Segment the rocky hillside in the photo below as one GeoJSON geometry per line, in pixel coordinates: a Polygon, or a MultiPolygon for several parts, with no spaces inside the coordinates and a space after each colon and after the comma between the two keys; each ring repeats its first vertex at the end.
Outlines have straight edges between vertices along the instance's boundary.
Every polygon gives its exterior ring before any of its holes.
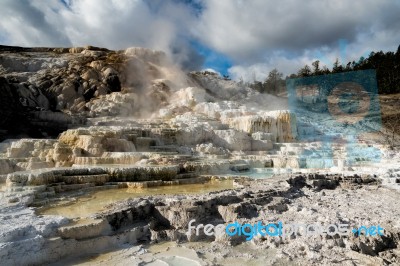
{"type": "MultiPolygon", "coordinates": [[[[166,59],[163,53],[139,48],[134,48],[123,51],[110,51],[106,49],[93,47],[77,48],[28,48],[0,46],[0,82],[1,106],[0,112],[3,118],[0,123],[2,138],[23,135],[37,137],[54,136],[74,124],[83,124],[85,118],[98,115],[97,108],[104,108],[98,112],[108,113],[114,106],[101,106],[97,100],[113,102],[126,98],[133,99],[132,95],[126,95],[152,85],[147,82],[155,78],[159,78],[163,76],[158,66],[166,59]],[[111,95],[115,92],[122,92],[118,95],[111,95]]],[[[131,114],[128,106],[123,107],[128,110],[123,114],[131,114]]]]}
{"type": "Polygon", "coordinates": [[[197,103],[208,102],[247,100],[246,103],[264,104],[255,92],[232,81],[223,80],[213,73],[184,73],[178,67],[171,63],[164,53],[142,48],[130,48],[120,51],[114,51],[90,46],[70,48],[28,48],[0,46],[0,99],[1,103],[0,112],[3,118],[0,122],[0,140],[17,137],[53,137],[74,125],[85,124],[86,118],[105,116],[124,116],[141,118],[158,115],[170,118],[178,114],[182,114],[193,109],[197,103]]]}

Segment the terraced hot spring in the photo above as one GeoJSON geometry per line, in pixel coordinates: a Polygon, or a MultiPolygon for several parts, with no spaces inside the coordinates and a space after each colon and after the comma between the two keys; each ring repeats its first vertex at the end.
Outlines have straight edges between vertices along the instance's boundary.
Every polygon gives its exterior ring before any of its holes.
{"type": "Polygon", "coordinates": [[[213,180],[202,184],[188,184],[163,186],[144,188],[112,189],[105,190],[94,192],[78,198],[73,202],[62,205],[51,206],[39,209],[37,212],[38,215],[60,215],[71,219],[80,217],[83,218],[104,210],[106,206],[112,203],[130,198],[140,197],[154,195],[161,195],[190,194],[205,193],[233,188],[233,180],[213,180]]]}

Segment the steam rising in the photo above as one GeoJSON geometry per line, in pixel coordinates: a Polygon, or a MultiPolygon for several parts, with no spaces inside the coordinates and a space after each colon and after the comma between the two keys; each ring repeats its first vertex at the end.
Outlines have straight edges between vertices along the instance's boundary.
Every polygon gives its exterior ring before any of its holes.
{"type": "Polygon", "coordinates": [[[247,87],[242,83],[223,79],[217,73],[201,72],[195,72],[187,73],[165,53],[143,48],[128,48],[124,54],[127,60],[124,82],[124,91],[133,95],[134,103],[133,116],[137,118],[155,118],[160,115],[162,117],[168,117],[189,112],[201,113],[211,109],[223,111],[227,108],[242,109],[244,113],[248,112],[255,113],[259,111],[282,110],[287,109],[287,100],[274,96],[261,94],[247,87]],[[226,105],[222,102],[232,102],[226,105]],[[212,103],[223,103],[214,105],[212,103]]]}
{"type": "Polygon", "coordinates": [[[166,53],[143,48],[136,48],[128,48],[125,53],[128,59],[125,72],[126,88],[127,92],[133,93],[135,101],[134,104],[135,108],[134,112],[134,116],[140,118],[148,118],[162,107],[166,107],[171,101],[171,96],[177,91],[190,85],[188,77],[179,65],[172,60],[166,53]]]}

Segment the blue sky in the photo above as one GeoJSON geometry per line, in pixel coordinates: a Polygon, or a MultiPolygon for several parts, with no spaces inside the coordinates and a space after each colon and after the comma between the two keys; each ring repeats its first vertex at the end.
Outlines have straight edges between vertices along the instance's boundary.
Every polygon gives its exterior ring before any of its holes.
{"type": "MultiPolygon", "coordinates": [[[[192,48],[197,51],[200,55],[204,57],[204,62],[202,65],[202,69],[212,69],[218,72],[222,75],[229,75],[228,69],[232,67],[231,59],[227,56],[214,50],[207,46],[203,43],[192,37],[189,42],[192,48]]],[[[196,16],[200,16],[203,11],[204,7],[202,1],[198,0],[174,0],[177,2],[182,3],[190,7],[190,9],[194,12],[196,16]]]]}
{"type": "Polygon", "coordinates": [[[31,46],[61,46],[65,47],[89,45],[101,46],[111,49],[123,49],[133,46],[140,46],[164,51],[173,57],[175,61],[188,69],[212,68],[235,79],[243,78],[250,81],[255,75],[259,81],[264,79],[272,69],[276,68],[285,74],[295,73],[299,68],[316,60],[330,67],[337,58],[344,63],[368,55],[370,51],[396,51],[400,41],[400,0],[338,0],[334,1],[316,0],[301,1],[283,0],[125,0],[19,0],[2,0],[2,7],[0,11],[0,43],[8,45],[31,46]]]}
{"type": "Polygon", "coordinates": [[[230,59],[226,56],[213,50],[201,43],[195,40],[192,40],[191,45],[200,55],[204,56],[205,59],[202,68],[207,69],[212,69],[218,72],[222,75],[229,75],[228,70],[228,69],[232,67],[232,63],[230,59]]]}

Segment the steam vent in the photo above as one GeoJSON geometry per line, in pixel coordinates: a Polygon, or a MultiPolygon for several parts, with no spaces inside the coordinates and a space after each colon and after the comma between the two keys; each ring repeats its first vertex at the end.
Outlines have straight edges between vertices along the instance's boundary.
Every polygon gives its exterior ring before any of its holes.
{"type": "MultiPolygon", "coordinates": [[[[277,96],[260,92],[250,87],[248,83],[234,81],[210,71],[185,72],[164,52],[135,47],[116,51],[91,46],[67,48],[26,48],[0,45],[0,265],[42,265],[52,263],[71,265],[82,263],[86,265],[400,265],[400,195],[400,157],[395,148],[384,141],[378,141],[380,135],[368,132],[353,134],[348,124],[335,122],[335,118],[313,109],[293,110],[288,93],[277,96]],[[306,224],[345,224],[351,226],[381,226],[385,233],[373,237],[352,233],[342,236],[330,234],[310,236],[293,235],[289,238],[258,235],[249,240],[245,236],[209,235],[188,229],[193,218],[193,225],[266,222],[287,224],[299,222],[306,224]]],[[[316,100],[313,108],[319,107],[316,100]]]]}

